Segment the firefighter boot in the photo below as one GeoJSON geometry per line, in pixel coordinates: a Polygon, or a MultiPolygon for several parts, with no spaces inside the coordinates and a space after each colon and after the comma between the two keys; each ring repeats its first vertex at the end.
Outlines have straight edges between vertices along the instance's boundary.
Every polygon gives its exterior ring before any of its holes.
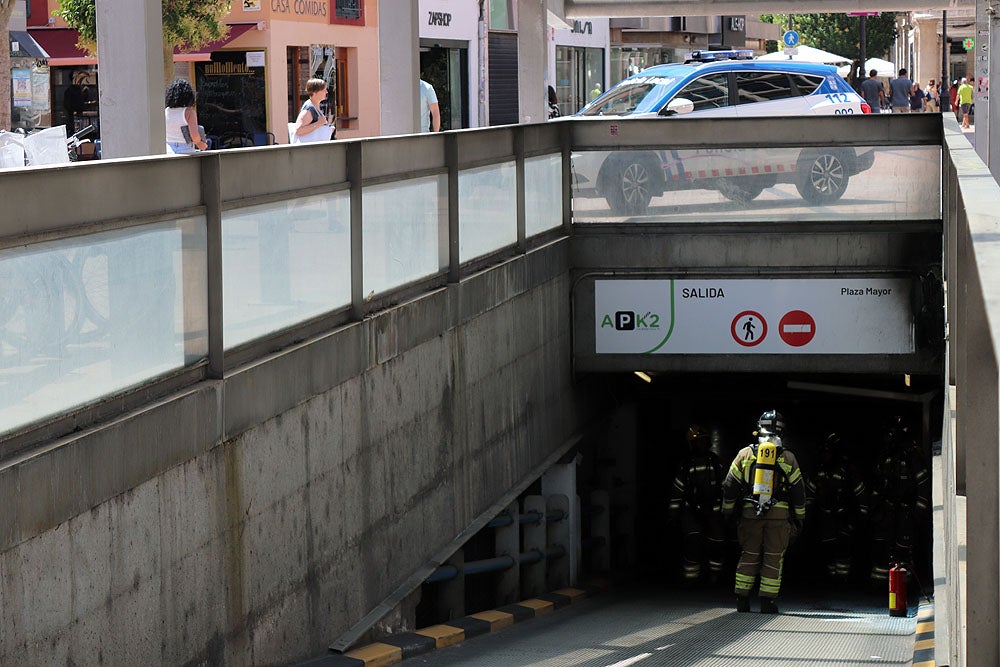
{"type": "Polygon", "coordinates": [[[766,598],[761,598],[761,606],[760,611],[764,614],[779,614],[778,608],[776,602],[774,598],[766,598]]]}
{"type": "Polygon", "coordinates": [[[743,595],[737,595],[737,603],[736,608],[737,612],[750,612],[750,603],[749,596],[743,595]]]}

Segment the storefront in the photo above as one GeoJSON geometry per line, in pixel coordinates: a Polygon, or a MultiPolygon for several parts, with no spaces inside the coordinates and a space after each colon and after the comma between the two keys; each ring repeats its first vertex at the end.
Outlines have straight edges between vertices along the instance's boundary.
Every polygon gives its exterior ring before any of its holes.
{"type": "Polygon", "coordinates": [[[458,3],[445,0],[419,0],[420,73],[420,77],[434,86],[441,112],[441,130],[476,127],[480,125],[478,117],[479,66],[478,33],[478,3],[470,2],[458,3]]]}
{"type": "Polygon", "coordinates": [[[10,107],[11,111],[10,126],[1,129],[32,129],[36,127],[49,125],[51,121],[50,114],[48,61],[48,55],[27,31],[27,16],[26,5],[19,0],[15,4],[9,22],[9,39],[10,71],[4,74],[10,77],[11,89],[10,107]]]}
{"type": "Polygon", "coordinates": [[[565,116],[576,112],[602,91],[606,90],[610,31],[608,19],[573,20],[568,29],[549,28],[549,80],[556,93],[560,114],[565,116]]]}
{"type": "Polygon", "coordinates": [[[50,104],[50,123],[40,123],[53,126],[66,125],[68,135],[90,125],[96,130],[89,138],[100,139],[100,122],[97,63],[97,59],[76,45],[80,37],[77,31],[63,27],[43,28],[29,27],[29,34],[48,55],[48,81],[50,104]]]}
{"type": "Polygon", "coordinates": [[[295,120],[305,98],[305,82],[312,77],[324,78],[328,86],[328,114],[336,119],[338,139],[379,135],[379,86],[363,85],[365,81],[377,79],[378,45],[377,0],[246,0],[234,4],[227,20],[233,27],[240,26],[241,34],[210,54],[210,59],[193,63],[191,75],[199,92],[199,120],[208,119],[218,127],[203,122],[208,133],[234,137],[240,134],[256,143],[273,139],[280,143],[287,143],[287,123],[295,120]]]}

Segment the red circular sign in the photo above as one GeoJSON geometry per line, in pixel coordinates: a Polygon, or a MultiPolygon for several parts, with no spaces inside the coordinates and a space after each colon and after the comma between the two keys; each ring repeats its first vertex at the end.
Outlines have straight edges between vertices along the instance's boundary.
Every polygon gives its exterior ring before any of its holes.
{"type": "Polygon", "coordinates": [[[731,334],[734,340],[743,347],[752,347],[761,343],[765,338],[767,334],[767,322],[757,311],[747,310],[736,315],[733,319],[731,325],[731,334]]]}
{"type": "Polygon", "coordinates": [[[800,310],[794,310],[784,314],[779,323],[779,334],[782,340],[787,344],[794,347],[800,347],[809,343],[815,335],[816,327],[813,317],[807,312],[800,310]]]}

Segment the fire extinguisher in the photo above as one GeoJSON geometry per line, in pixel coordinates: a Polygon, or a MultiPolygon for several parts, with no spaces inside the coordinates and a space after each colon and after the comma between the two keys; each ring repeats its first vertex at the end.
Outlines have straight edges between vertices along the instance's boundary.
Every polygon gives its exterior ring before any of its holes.
{"type": "Polygon", "coordinates": [[[889,610],[890,616],[897,617],[903,617],[907,616],[907,597],[906,580],[907,570],[899,564],[893,564],[889,572],[889,610]]]}

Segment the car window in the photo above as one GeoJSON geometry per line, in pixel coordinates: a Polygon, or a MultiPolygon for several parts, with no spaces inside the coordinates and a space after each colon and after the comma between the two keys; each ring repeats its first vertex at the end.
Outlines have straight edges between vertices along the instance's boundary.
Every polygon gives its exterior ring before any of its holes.
{"type": "Polygon", "coordinates": [[[809,95],[816,91],[822,84],[824,80],[823,77],[800,74],[791,74],[790,76],[797,90],[799,95],[809,95]]]}
{"type": "Polygon", "coordinates": [[[656,111],[651,108],[665,93],[665,89],[673,85],[676,77],[653,76],[641,77],[625,80],[585,107],[579,114],[584,116],[623,115],[656,111]]]}
{"type": "Polygon", "coordinates": [[[736,79],[738,94],[738,104],[765,102],[790,98],[793,94],[788,76],[782,72],[736,72],[736,79]]]}
{"type": "Polygon", "coordinates": [[[720,108],[729,106],[728,74],[721,73],[699,78],[686,85],[675,97],[688,99],[694,103],[694,111],[720,108]]]}

